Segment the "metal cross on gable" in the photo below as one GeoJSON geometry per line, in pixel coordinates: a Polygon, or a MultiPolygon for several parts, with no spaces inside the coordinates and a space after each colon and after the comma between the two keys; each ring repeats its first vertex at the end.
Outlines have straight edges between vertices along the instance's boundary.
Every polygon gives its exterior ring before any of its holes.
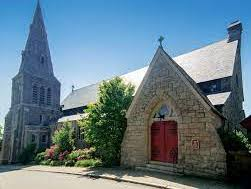
{"type": "Polygon", "coordinates": [[[72,92],[74,92],[75,87],[76,86],[72,85],[72,92]]]}
{"type": "Polygon", "coordinates": [[[161,35],[158,40],[159,44],[160,42],[160,47],[162,47],[162,43],[164,39],[163,35],[162,37],[161,35]]]}

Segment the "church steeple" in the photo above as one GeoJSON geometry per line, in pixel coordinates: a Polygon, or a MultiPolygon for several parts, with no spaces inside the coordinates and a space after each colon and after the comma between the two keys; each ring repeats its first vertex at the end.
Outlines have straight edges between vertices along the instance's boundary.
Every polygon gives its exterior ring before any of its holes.
{"type": "Polygon", "coordinates": [[[26,44],[25,49],[22,53],[22,61],[21,66],[19,72],[26,72],[37,75],[37,76],[42,77],[50,75],[53,75],[53,71],[50,53],[47,37],[47,35],[46,31],[42,14],[42,11],[40,6],[40,2],[38,0],[32,23],[30,26],[30,30],[28,38],[26,44]]]}

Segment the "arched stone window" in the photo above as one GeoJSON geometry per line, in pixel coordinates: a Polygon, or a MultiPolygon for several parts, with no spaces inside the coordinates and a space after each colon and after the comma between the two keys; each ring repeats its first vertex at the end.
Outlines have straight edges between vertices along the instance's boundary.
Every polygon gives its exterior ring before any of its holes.
{"type": "Polygon", "coordinates": [[[154,115],[154,118],[158,118],[163,119],[167,118],[170,114],[171,113],[171,109],[165,104],[163,104],[154,115]]]}
{"type": "Polygon", "coordinates": [[[40,104],[44,104],[45,102],[45,91],[44,87],[41,87],[40,90],[40,104]]]}
{"type": "Polygon", "coordinates": [[[37,104],[38,100],[38,90],[37,85],[33,85],[32,90],[32,102],[36,104],[37,104]]]}
{"type": "Polygon", "coordinates": [[[47,90],[47,105],[51,105],[51,95],[52,97],[51,89],[49,87],[47,90]]]}

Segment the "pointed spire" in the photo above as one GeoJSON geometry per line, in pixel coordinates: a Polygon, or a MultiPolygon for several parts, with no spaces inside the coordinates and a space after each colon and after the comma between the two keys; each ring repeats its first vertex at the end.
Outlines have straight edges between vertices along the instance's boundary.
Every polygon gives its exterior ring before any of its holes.
{"type": "Polygon", "coordinates": [[[31,24],[35,25],[39,25],[44,27],[44,23],[41,9],[40,2],[39,0],[37,2],[37,4],[35,12],[33,19],[33,23],[31,24]]]}
{"type": "Polygon", "coordinates": [[[25,50],[30,50],[28,49],[33,41],[32,42],[32,38],[34,40],[36,39],[38,41],[43,42],[48,44],[47,40],[47,36],[44,23],[41,9],[40,5],[40,1],[38,0],[35,12],[33,17],[33,21],[31,25],[30,26],[30,30],[29,37],[27,41],[26,48],[25,50]]]}
{"type": "Polygon", "coordinates": [[[40,1],[38,0],[32,23],[30,26],[30,30],[28,38],[26,44],[25,49],[22,53],[22,63],[20,69],[20,73],[21,71],[26,72],[30,72],[37,75],[42,76],[54,75],[53,74],[53,70],[51,60],[49,47],[47,37],[47,35],[44,22],[41,8],[40,3],[40,1]]]}

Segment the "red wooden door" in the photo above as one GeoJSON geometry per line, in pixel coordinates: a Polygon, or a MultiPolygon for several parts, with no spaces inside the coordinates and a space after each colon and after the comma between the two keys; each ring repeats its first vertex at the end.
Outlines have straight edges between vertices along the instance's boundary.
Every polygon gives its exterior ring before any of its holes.
{"type": "Polygon", "coordinates": [[[177,163],[178,149],[178,142],[177,127],[177,123],[174,121],[169,121],[164,123],[165,127],[165,134],[164,138],[165,150],[164,154],[165,154],[164,160],[165,158],[165,162],[172,163],[177,163]]]}
{"type": "Polygon", "coordinates": [[[178,149],[178,144],[177,127],[177,123],[174,121],[157,121],[159,122],[154,122],[151,127],[151,160],[164,162],[173,163],[177,163],[178,149]]]}
{"type": "Polygon", "coordinates": [[[164,128],[161,123],[162,122],[154,122],[151,127],[151,159],[157,161],[163,161],[163,155],[164,144],[161,139],[163,138],[164,128]]]}

